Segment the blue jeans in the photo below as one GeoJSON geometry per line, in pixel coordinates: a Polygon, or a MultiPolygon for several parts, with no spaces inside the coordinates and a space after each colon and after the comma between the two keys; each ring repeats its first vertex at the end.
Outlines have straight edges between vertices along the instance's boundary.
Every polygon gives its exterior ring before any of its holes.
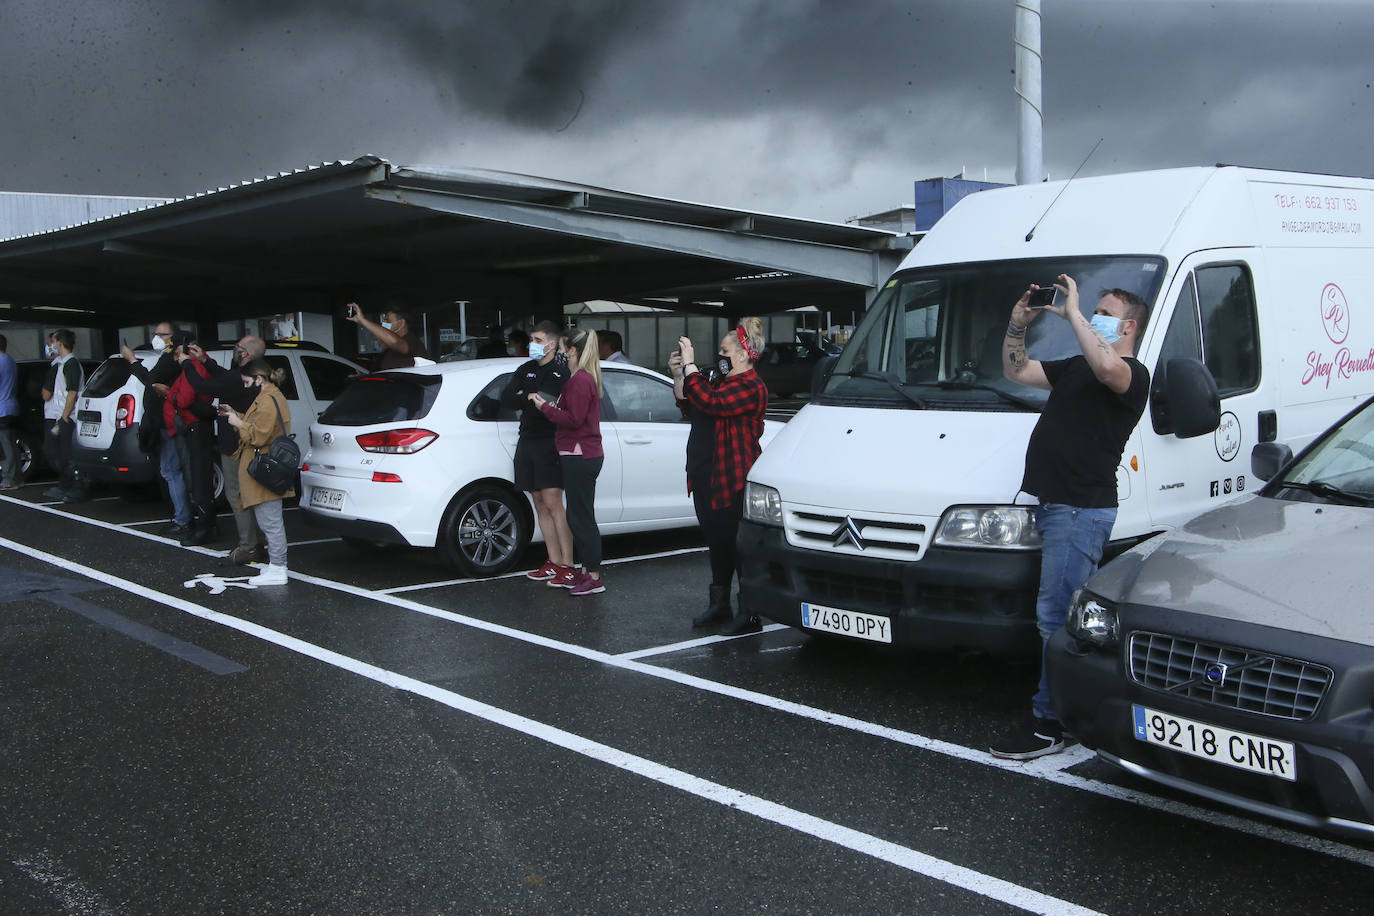
{"type": "Polygon", "coordinates": [[[1043,649],[1053,635],[1063,627],[1072,596],[1097,569],[1117,515],[1117,509],[1082,508],[1056,503],[1041,503],[1036,512],[1035,525],[1043,540],[1040,582],[1036,608],[1038,630],[1042,638],[1042,661],[1039,688],[1032,701],[1033,714],[1038,718],[1057,719],[1044,671],[1043,649]]]}
{"type": "Polygon", "coordinates": [[[176,444],[165,428],[160,430],[159,467],[161,477],[166,482],[173,506],[173,522],[183,527],[189,525],[191,520],[191,510],[183,469],[176,444]]]}

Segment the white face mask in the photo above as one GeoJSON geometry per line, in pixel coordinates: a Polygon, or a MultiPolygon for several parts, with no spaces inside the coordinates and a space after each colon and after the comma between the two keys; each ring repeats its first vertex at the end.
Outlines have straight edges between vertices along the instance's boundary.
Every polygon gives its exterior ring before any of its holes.
{"type": "Polygon", "coordinates": [[[545,345],[541,343],[532,341],[529,345],[529,355],[531,359],[537,360],[542,360],[545,354],[545,345]]]}
{"type": "Polygon", "coordinates": [[[152,349],[160,351],[166,349],[167,343],[162,336],[155,334],[151,337],[150,344],[152,349]]]}
{"type": "Polygon", "coordinates": [[[57,357],[57,351],[56,346],[50,343],[45,345],[45,354],[49,359],[57,357]]]}

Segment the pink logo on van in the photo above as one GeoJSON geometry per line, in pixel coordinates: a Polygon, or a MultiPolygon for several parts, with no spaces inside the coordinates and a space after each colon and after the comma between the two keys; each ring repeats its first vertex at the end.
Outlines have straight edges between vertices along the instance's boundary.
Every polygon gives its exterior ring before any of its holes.
{"type": "Polygon", "coordinates": [[[1332,343],[1341,344],[1347,339],[1349,332],[1349,307],[1343,291],[1335,283],[1328,283],[1324,288],[1321,295],[1321,312],[1324,329],[1332,343]]]}

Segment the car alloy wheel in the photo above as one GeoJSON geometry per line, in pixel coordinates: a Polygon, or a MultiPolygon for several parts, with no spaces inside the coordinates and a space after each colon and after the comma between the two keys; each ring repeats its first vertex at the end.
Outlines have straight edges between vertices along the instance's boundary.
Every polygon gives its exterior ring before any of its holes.
{"type": "Polygon", "coordinates": [[[446,560],[465,574],[474,577],[490,577],[507,571],[519,561],[531,537],[530,519],[519,495],[495,486],[481,486],[459,495],[446,514],[441,533],[441,543],[446,560]]]}

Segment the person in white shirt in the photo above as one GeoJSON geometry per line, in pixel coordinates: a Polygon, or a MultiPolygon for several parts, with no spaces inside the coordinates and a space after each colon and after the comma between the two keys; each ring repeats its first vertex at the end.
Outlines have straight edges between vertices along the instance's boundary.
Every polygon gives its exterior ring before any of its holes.
{"type": "Polygon", "coordinates": [[[600,360],[606,362],[629,363],[627,356],[622,352],[623,342],[621,333],[611,330],[606,330],[598,333],[599,343],[599,354],[600,360]]]}

